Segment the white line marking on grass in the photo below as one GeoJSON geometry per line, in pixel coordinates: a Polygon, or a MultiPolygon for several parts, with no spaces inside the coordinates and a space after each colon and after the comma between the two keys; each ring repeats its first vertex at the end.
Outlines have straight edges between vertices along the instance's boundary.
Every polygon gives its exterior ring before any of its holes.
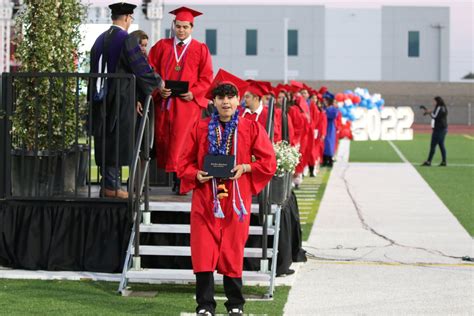
{"type": "Polygon", "coordinates": [[[474,140],[474,137],[466,134],[463,134],[464,137],[470,139],[470,140],[474,140]]]}
{"type": "Polygon", "coordinates": [[[398,148],[392,141],[388,141],[388,142],[392,147],[398,155],[403,162],[405,163],[409,163],[409,162],[406,158],[398,148]]]}

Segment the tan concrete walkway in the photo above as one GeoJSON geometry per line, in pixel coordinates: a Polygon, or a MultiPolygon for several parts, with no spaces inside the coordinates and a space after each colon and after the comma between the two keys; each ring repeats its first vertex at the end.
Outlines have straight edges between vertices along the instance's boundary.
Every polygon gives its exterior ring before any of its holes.
{"type": "MultiPolygon", "coordinates": [[[[314,257],[299,269],[285,308],[285,315],[387,314],[474,314],[474,265],[461,260],[462,255],[474,257],[474,243],[471,237],[418,173],[415,168],[408,163],[377,164],[373,163],[347,163],[347,154],[339,158],[334,167],[309,240],[303,246],[314,257]]],[[[349,152],[346,147],[341,152],[349,152]]]]}

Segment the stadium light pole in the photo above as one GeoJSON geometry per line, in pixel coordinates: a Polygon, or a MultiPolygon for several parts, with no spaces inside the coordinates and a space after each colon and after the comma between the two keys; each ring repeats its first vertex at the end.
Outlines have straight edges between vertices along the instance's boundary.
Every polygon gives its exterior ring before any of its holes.
{"type": "Polygon", "coordinates": [[[288,82],[288,28],[289,18],[284,18],[283,23],[284,27],[283,34],[283,47],[284,45],[283,52],[284,60],[283,65],[284,83],[287,84],[288,82]]]}

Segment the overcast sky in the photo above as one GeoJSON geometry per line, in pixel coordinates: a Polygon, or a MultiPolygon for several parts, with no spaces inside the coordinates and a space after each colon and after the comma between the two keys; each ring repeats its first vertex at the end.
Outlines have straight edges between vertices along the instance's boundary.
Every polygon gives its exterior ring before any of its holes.
{"type": "MultiPolygon", "coordinates": [[[[374,0],[370,1],[364,0],[271,0],[166,0],[164,4],[178,6],[185,5],[189,6],[196,5],[208,5],[210,4],[219,5],[290,5],[294,6],[301,5],[322,5],[333,8],[378,8],[383,5],[412,6],[443,6],[450,7],[450,21],[451,23],[450,36],[451,45],[450,50],[450,77],[452,81],[458,80],[468,72],[474,70],[474,0],[374,0]]],[[[85,3],[91,2],[95,4],[107,5],[118,1],[111,0],[84,0],[85,3]]],[[[141,4],[142,0],[127,0],[131,3],[141,4]]]]}

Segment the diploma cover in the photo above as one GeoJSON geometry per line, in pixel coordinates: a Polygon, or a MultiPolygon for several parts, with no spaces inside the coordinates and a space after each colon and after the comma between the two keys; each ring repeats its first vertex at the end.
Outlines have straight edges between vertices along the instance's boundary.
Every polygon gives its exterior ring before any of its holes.
{"type": "Polygon", "coordinates": [[[228,178],[234,176],[234,173],[230,171],[234,168],[235,156],[233,155],[206,155],[204,159],[204,169],[208,174],[208,176],[212,176],[216,178],[228,178]]]}
{"type": "Polygon", "coordinates": [[[179,94],[187,93],[189,89],[189,82],[187,81],[165,80],[165,88],[170,89],[171,89],[171,97],[176,97],[181,95],[179,94]]]}

